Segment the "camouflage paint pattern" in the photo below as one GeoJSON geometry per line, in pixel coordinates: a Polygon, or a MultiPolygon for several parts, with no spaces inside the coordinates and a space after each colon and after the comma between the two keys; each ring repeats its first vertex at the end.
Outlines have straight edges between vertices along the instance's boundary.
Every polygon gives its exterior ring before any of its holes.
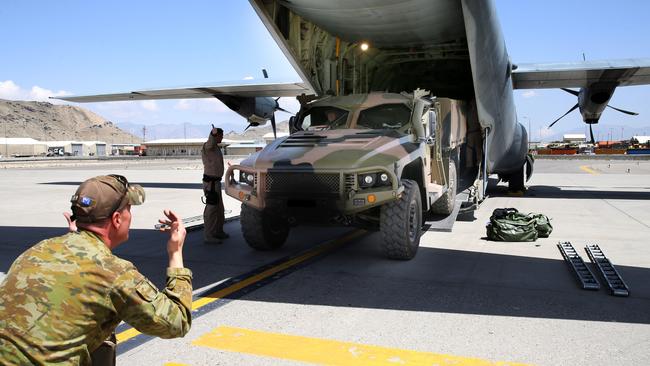
{"type": "MultiPolygon", "coordinates": [[[[225,189],[227,194],[259,210],[268,207],[271,191],[266,188],[266,176],[276,173],[295,173],[295,182],[303,178],[306,185],[315,180],[307,175],[339,174],[339,189],[336,207],[340,214],[354,214],[396,200],[403,190],[401,182],[406,167],[415,164],[417,169],[409,169],[410,178],[419,183],[424,211],[445,193],[448,182],[450,150],[457,154],[462,148],[464,157],[467,149],[480,156],[482,146],[469,138],[467,120],[471,112],[466,102],[445,98],[435,98],[431,101],[421,98],[427,92],[417,89],[414,94],[374,93],[322,98],[304,106],[299,117],[313,108],[331,107],[349,112],[346,123],[341,129],[317,129],[322,123],[315,129],[297,131],[287,137],[275,140],[258,153],[231,167],[226,174],[225,189]],[[402,104],[412,111],[408,124],[395,129],[367,129],[356,125],[363,111],[376,106],[402,104]],[[357,181],[359,174],[372,172],[385,173],[390,176],[390,185],[361,189],[357,181]],[[256,178],[254,186],[239,183],[234,177],[237,170],[253,173],[256,178]],[[426,138],[433,135],[435,139],[431,144],[425,143],[426,138]],[[369,193],[373,195],[374,203],[367,200],[369,193]],[[353,204],[364,200],[364,204],[353,204]],[[436,112],[429,115],[429,110],[436,112]]],[[[460,159],[453,157],[457,164],[462,163],[459,174],[477,170],[478,159],[460,159]]],[[[298,199],[298,194],[288,193],[286,199],[298,199]]],[[[320,199],[314,190],[313,199],[320,199]]]]}
{"type": "MultiPolygon", "coordinates": [[[[372,93],[333,97],[328,97],[311,102],[305,108],[322,107],[334,107],[348,111],[347,129],[298,131],[285,138],[276,139],[261,151],[244,160],[237,166],[231,166],[226,174],[225,189],[227,194],[259,209],[266,207],[264,180],[263,176],[268,173],[277,172],[339,173],[341,181],[345,180],[345,175],[373,172],[383,172],[388,174],[392,185],[360,192],[358,184],[347,188],[352,190],[339,192],[338,208],[344,213],[351,213],[367,209],[396,199],[403,190],[398,179],[402,176],[403,169],[418,158],[429,161],[429,149],[412,131],[412,123],[422,123],[422,116],[410,116],[410,124],[396,130],[358,128],[356,123],[362,111],[381,105],[392,104],[402,104],[412,111],[414,104],[413,96],[393,93],[372,93]],[[241,170],[257,174],[258,179],[256,188],[235,182],[234,175],[235,170],[241,170]],[[367,204],[362,207],[355,207],[351,204],[355,198],[365,198],[368,193],[374,193],[377,198],[374,204],[367,204]]],[[[423,178],[429,171],[428,167],[423,169],[423,178]]],[[[343,183],[339,187],[346,187],[343,183]]]]}
{"type": "Polygon", "coordinates": [[[192,275],[190,270],[185,268],[167,268],[167,285],[161,292],[129,262],[114,256],[97,235],[87,230],[42,241],[26,251],[13,263],[0,287],[0,364],[84,365],[90,363],[90,354],[110,335],[122,319],[141,332],[163,338],[181,337],[189,331],[191,325],[192,275]]]}

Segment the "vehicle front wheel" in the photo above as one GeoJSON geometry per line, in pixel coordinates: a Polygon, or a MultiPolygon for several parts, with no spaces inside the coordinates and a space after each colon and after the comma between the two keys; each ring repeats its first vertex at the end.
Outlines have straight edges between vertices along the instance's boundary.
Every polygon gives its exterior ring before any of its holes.
{"type": "Polygon", "coordinates": [[[420,191],[417,182],[411,180],[403,179],[402,183],[405,189],[401,196],[397,201],[386,204],[381,207],[380,222],[380,231],[382,239],[382,248],[385,256],[391,259],[408,260],[414,257],[418,249],[420,240],[422,223],[422,205],[420,197],[420,191]]]}
{"type": "Polygon", "coordinates": [[[241,204],[241,209],[240,218],[241,230],[244,237],[249,246],[257,250],[274,250],[280,248],[285,242],[289,233],[289,223],[280,215],[274,215],[266,211],[260,211],[245,204],[241,204]]]}

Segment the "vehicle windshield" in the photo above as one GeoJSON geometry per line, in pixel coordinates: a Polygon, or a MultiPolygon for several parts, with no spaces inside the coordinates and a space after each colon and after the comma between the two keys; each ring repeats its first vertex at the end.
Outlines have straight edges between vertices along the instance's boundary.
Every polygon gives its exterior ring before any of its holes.
{"type": "Polygon", "coordinates": [[[391,129],[398,130],[409,125],[410,119],[411,111],[405,104],[385,104],[369,108],[360,112],[356,127],[356,128],[379,129],[391,129]]]}
{"type": "Polygon", "coordinates": [[[347,127],[348,111],[334,107],[313,107],[302,114],[300,122],[298,124],[304,131],[313,131],[335,129],[342,129],[347,127]]]}

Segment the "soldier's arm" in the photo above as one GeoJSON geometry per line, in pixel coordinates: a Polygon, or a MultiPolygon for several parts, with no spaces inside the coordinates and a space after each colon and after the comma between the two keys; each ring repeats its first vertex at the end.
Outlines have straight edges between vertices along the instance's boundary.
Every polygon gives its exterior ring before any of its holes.
{"type": "Polygon", "coordinates": [[[189,330],[191,325],[192,279],[191,271],[183,266],[183,248],[186,231],[181,221],[172,210],[164,210],[166,218],[158,221],[169,226],[162,230],[170,234],[167,246],[169,261],[169,267],[167,271],[167,282],[164,291],[159,291],[150,281],[142,276],[133,266],[130,275],[118,277],[123,280],[119,287],[121,291],[120,298],[124,299],[121,313],[117,310],[122,319],[144,333],[164,338],[171,338],[184,336],[189,330]]]}
{"type": "Polygon", "coordinates": [[[205,148],[208,150],[213,150],[218,147],[217,146],[215,135],[216,135],[216,129],[213,129],[209,135],[208,138],[207,142],[205,144],[205,148]]]}
{"type": "Polygon", "coordinates": [[[145,277],[134,268],[119,276],[116,281],[116,289],[113,301],[119,317],[142,333],[165,338],[182,337],[190,330],[191,322],[192,284],[191,285],[192,273],[188,268],[167,268],[167,284],[161,292],[145,277]]]}

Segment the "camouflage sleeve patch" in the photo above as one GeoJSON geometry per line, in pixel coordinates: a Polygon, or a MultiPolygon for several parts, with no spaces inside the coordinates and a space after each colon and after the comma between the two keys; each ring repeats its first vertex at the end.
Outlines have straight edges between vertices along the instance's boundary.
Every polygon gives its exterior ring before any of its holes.
{"type": "Polygon", "coordinates": [[[145,278],[136,286],[136,291],[145,301],[149,302],[154,300],[159,291],[155,286],[155,285],[145,278]]]}
{"type": "Polygon", "coordinates": [[[191,301],[192,297],[191,272],[187,269],[178,273],[168,272],[167,286],[161,291],[134,268],[125,272],[116,279],[115,290],[113,297],[114,305],[119,317],[142,333],[165,338],[183,337],[189,330],[191,325],[191,301]]]}

